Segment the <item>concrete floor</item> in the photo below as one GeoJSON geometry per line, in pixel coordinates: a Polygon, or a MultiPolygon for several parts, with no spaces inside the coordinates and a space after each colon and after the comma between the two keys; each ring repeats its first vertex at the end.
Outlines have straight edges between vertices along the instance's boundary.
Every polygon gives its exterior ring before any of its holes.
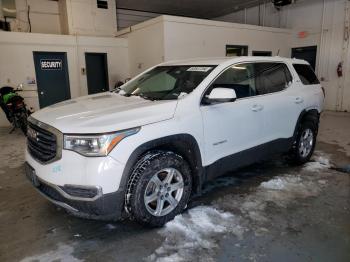
{"type": "Polygon", "coordinates": [[[23,174],[23,150],[25,139],[19,132],[9,135],[6,129],[0,129],[0,261],[170,261],[350,261],[350,175],[346,171],[350,162],[350,114],[325,112],[322,117],[319,138],[313,161],[302,167],[290,167],[280,160],[276,160],[253,166],[218,179],[206,185],[204,189],[205,195],[196,197],[191,202],[187,211],[170,222],[163,229],[146,229],[133,222],[111,223],[78,219],[69,215],[63,210],[54,206],[41,197],[26,180],[23,174]]]}

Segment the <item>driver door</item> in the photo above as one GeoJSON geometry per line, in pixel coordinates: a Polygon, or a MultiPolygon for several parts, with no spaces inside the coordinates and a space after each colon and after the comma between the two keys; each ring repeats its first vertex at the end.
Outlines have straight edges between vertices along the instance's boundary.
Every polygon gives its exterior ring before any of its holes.
{"type": "MultiPolygon", "coordinates": [[[[211,90],[218,87],[225,88],[231,88],[235,90],[237,98],[234,102],[221,103],[219,104],[201,105],[201,112],[204,130],[205,152],[205,166],[212,164],[218,160],[230,156],[235,157],[235,154],[254,147],[261,144],[264,138],[264,123],[263,106],[260,102],[261,98],[256,95],[254,69],[254,64],[250,63],[232,65],[224,71],[219,76],[206,91],[205,96],[209,94],[211,90]]],[[[230,158],[226,158],[230,162],[230,158]]]]}

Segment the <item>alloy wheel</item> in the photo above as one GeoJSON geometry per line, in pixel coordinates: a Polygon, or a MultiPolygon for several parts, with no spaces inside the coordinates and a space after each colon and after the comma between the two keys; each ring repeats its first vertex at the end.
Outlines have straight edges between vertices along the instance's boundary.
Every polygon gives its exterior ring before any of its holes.
{"type": "Polygon", "coordinates": [[[182,174],[178,170],[174,168],[165,168],[156,173],[150,180],[147,185],[144,195],[144,203],[148,212],[154,216],[164,216],[168,214],[174,210],[177,206],[182,197],[184,188],[184,183],[182,174]]]}

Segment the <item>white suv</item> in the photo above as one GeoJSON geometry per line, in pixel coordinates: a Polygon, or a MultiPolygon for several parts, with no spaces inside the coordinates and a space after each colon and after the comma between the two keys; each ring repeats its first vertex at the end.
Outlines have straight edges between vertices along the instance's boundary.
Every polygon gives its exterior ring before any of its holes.
{"type": "Polygon", "coordinates": [[[29,121],[26,157],[26,174],[36,188],[51,201],[77,215],[90,218],[117,219],[129,216],[144,224],[159,226],[172,219],[185,208],[192,193],[200,191],[203,182],[223,174],[228,171],[286,152],[294,162],[300,164],[308,161],[313,152],[324,98],[324,91],[309,64],[301,60],[273,57],[238,57],[227,59],[190,60],[164,63],[154,67],[137,76],[117,90],[105,93],[83,97],[59,103],[32,114],[29,121]]]}

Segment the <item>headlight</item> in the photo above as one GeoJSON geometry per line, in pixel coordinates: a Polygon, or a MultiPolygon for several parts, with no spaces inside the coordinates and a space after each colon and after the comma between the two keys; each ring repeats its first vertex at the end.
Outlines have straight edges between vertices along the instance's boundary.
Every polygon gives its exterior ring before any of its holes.
{"type": "Polygon", "coordinates": [[[71,150],[76,152],[85,156],[104,156],[108,155],[111,150],[123,139],[128,136],[135,134],[141,129],[139,128],[130,129],[118,132],[94,135],[64,135],[64,149],[71,150]]]}

